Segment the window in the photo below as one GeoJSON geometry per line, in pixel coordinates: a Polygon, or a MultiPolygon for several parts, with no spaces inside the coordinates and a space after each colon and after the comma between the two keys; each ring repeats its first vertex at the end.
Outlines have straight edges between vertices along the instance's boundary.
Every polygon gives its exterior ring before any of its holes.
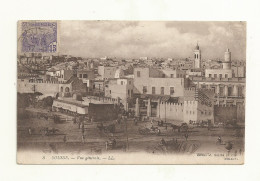
{"type": "Polygon", "coordinates": [[[83,74],[83,78],[88,78],[88,74],[83,74]]]}
{"type": "Polygon", "coordinates": [[[216,92],[216,87],[211,87],[211,89],[212,89],[215,94],[216,92]]]}
{"type": "Polygon", "coordinates": [[[232,87],[228,87],[228,96],[231,96],[232,94],[232,87]]]}
{"type": "Polygon", "coordinates": [[[65,92],[69,92],[70,91],[69,87],[66,87],[65,90],[65,92]]]}
{"type": "Polygon", "coordinates": [[[82,74],[79,74],[79,78],[82,78],[82,74]]]}
{"type": "Polygon", "coordinates": [[[164,87],[161,87],[161,94],[164,95],[164,87]]]}
{"type": "Polygon", "coordinates": [[[147,86],[143,86],[143,94],[146,94],[147,92],[147,86]]]}
{"type": "Polygon", "coordinates": [[[121,85],[123,85],[123,81],[121,81],[121,85]]]}
{"type": "Polygon", "coordinates": [[[222,74],[219,74],[219,78],[222,78],[222,74]]]}
{"type": "Polygon", "coordinates": [[[174,74],[171,74],[171,78],[174,78],[174,74]]]}
{"type": "Polygon", "coordinates": [[[224,96],[224,87],[220,86],[222,87],[219,87],[219,96],[222,96],[220,97],[224,96]]]}
{"type": "Polygon", "coordinates": [[[170,95],[173,95],[174,93],[174,87],[170,87],[170,95]]]}
{"type": "Polygon", "coordinates": [[[228,74],[225,74],[225,78],[228,78],[228,74]]]}
{"type": "Polygon", "coordinates": [[[217,78],[217,74],[214,74],[214,78],[217,78]]]}
{"type": "Polygon", "coordinates": [[[155,87],[152,87],[152,94],[156,94],[156,90],[155,87]]]}
{"type": "Polygon", "coordinates": [[[212,76],[210,73],[209,75],[210,79],[212,76]]]}
{"type": "Polygon", "coordinates": [[[128,90],[128,95],[130,95],[130,90],[128,90]]]}
{"type": "Polygon", "coordinates": [[[140,77],[140,71],[137,71],[137,77],[140,77]]]}
{"type": "Polygon", "coordinates": [[[242,91],[242,87],[240,87],[242,86],[238,87],[238,97],[242,97],[243,96],[242,91]]]}
{"type": "Polygon", "coordinates": [[[177,78],[179,78],[179,74],[177,74],[177,78]]]}
{"type": "Polygon", "coordinates": [[[131,81],[129,81],[129,85],[131,85],[131,81]]]}

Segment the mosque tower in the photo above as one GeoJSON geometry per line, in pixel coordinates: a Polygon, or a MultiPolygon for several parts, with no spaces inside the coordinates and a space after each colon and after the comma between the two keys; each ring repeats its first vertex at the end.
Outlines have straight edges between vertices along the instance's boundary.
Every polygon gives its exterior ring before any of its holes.
{"type": "Polygon", "coordinates": [[[198,42],[197,44],[194,51],[194,68],[200,68],[201,66],[201,50],[199,48],[198,42]]]}
{"type": "Polygon", "coordinates": [[[231,53],[228,48],[224,55],[224,61],[222,63],[223,69],[231,69],[231,53]]]}

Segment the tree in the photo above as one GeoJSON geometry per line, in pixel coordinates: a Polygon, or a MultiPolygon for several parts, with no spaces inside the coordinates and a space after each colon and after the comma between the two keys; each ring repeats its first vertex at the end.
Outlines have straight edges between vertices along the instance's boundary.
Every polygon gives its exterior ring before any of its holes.
{"type": "Polygon", "coordinates": [[[42,101],[44,107],[51,107],[53,103],[53,98],[50,96],[43,98],[42,101]]]}

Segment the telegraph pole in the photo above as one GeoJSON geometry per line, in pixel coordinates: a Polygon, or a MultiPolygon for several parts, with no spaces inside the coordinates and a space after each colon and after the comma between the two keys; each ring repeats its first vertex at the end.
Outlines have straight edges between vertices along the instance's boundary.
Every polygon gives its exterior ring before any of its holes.
{"type": "Polygon", "coordinates": [[[166,121],[166,101],[165,103],[165,123],[166,121]]]}
{"type": "Polygon", "coordinates": [[[36,91],[36,85],[34,83],[32,86],[33,93],[37,92],[36,91]]]}
{"type": "Polygon", "coordinates": [[[125,121],[125,125],[126,137],[126,141],[127,145],[126,145],[128,150],[129,150],[129,146],[128,137],[127,124],[127,120],[125,115],[124,117],[125,121]]]}

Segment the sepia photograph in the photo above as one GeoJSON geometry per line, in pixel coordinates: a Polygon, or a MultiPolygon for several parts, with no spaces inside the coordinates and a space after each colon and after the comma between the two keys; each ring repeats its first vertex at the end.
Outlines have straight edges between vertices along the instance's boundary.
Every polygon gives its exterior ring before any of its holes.
{"type": "Polygon", "coordinates": [[[246,70],[246,59],[247,21],[117,21],[35,20],[19,20],[17,26],[17,164],[24,164],[244,164],[245,144],[246,70]]]}

